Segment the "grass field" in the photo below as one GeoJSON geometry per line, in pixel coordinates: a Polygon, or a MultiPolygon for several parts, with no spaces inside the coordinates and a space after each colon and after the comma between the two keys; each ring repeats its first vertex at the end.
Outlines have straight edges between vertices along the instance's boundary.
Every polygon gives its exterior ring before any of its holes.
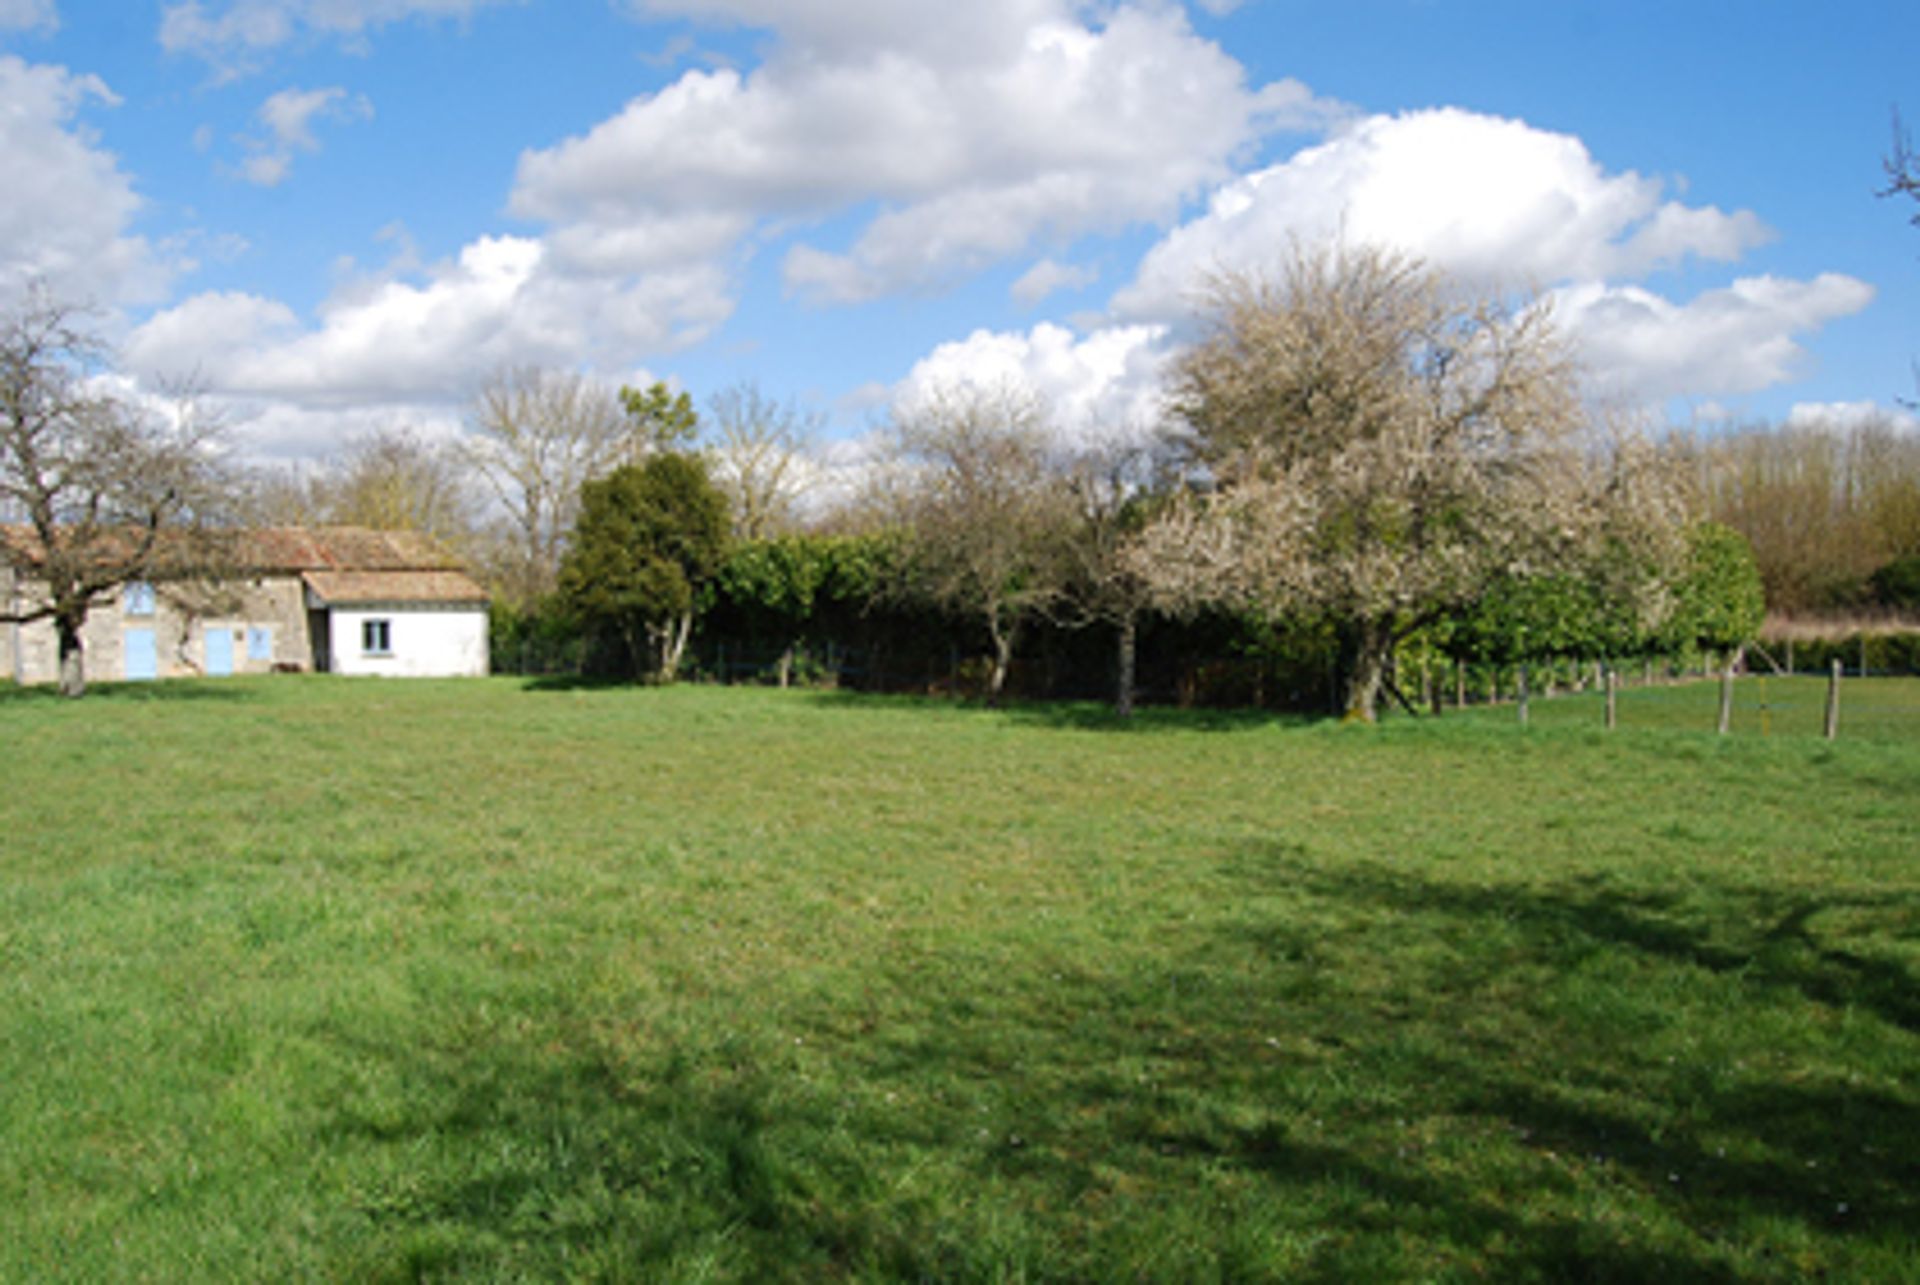
{"type": "MultiPolygon", "coordinates": [[[[1811,734],[1719,737],[1675,694],[1668,724],[1603,733],[1591,697],[1539,704],[1525,734],[1504,709],[1368,728],[1154,711],[1124,729],[1084,706],[1007,710],[734,688],[532,690],[513,681],[414,683],[278,678],[103,690],[78,703],[0,692],[8,767],[0,821],[0,1280],[517,1279],[1320,1279],[1915,1280],[1920,1255],[1920,717],[1828,744],[1811,734]]],[[[1919,684],[1857,685],[1861,705],[1920,706],[1919,684]]]]}
{"type": "MultiPolygon", "coordinates": [[[[1735,682],[1730,734],[1741,738],[1768,737],[1803,740],[1823,737],[1828,685],[1824,678],[1743,676],[1735,682]]],[[[1920,680],[1848,677],[1842,681],[1838,737],[1847,741],[1865,740],[1920,747],[1920,680]]],[[[1642,686],[1633,678],[1617,692],[1618,727],[1712,734],[1717,728],[1720,685],[1717,678],[1642,686]]],[[[1531,722],[1545,728],[1601,728],[1604,724],[1604,700],[1597,690],[1532,699],[1529,712],[1531,722]]],[[[1475,707],[1472,717],[1516,718],[1511,702],[1492,711],[1475,707]]]]}

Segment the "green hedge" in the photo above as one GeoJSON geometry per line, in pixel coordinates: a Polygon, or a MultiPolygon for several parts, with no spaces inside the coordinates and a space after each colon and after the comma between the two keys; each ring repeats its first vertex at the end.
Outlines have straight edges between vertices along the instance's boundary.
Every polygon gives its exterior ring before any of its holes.
{"type": "MultiPolygon", "coordinates": [[[[1920,675],[1920,632],[1864,632],[1830,640],[1796,640],[1792,645],[1792,668],[1800,673],[1823,673],[1829,670],[1833,661],[1838,659],[1848,674],[1859,673],[1863,663],[1870,674],[1920,675]]],[[[1769,643],[1766,650],[1780,663],[1787,663],[1786,643],[1769,643]]]]}

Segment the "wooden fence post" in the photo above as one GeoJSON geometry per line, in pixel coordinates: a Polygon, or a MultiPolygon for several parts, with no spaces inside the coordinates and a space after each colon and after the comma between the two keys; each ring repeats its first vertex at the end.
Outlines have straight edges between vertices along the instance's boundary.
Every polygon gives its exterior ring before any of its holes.
{"type": "Polygon", "coordinates": [[[1840,695],[1840,686],[1843,663],[1837,656],[1831,663],[1824,722],[1824,734],[1826,739],[1833,740],[1837,737],[1840,695]]]}
{"type": "Polygon", "coordinates": [[[1519,722],[1522,727],[1529,726],[1529,666],[1523,662],[1517,669],[1517,688],[1516,692],[1519,722]]]}
{"type": "Polygon", "coordinates": [[[1734,669],[1731,660],[1724,664],[1721,675],[1720,693],[1717,730],[1720,735],[1727,735],[1730,729],[1733,701],[1734,669]]]}
{"type": "Polygon", "coordinates": [[[1605,728],[1610,731],[1617,727],[1617,707],[1618,673],[1609,663],[1604,672],[1605,708],[1605,728]]]}

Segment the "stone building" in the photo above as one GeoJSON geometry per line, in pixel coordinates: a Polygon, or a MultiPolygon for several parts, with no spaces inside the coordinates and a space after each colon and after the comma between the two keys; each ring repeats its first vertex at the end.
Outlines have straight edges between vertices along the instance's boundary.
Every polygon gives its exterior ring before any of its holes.
{"type": "MultiPolygon", "coordinates": [[[[421,534],[347,527],[274,528],[248,533],[240,542],[233,572],[215,581],[129,582],[92,608],[82,637],[88,680],[132,680],[274,672],[325,672],[403,676],[483,676],[489,668],[487,595],[436,542],[421,534]]],[[[58,642],[50,620],[0,625],[0,676],[23,684],[58,680],[58,642]]],[[[11,616],[36,602],[36,585],[0,564],[0,602],[11,616]]],[[[18,546],[23,534],[11,529],[2,536],[18,546]]]]}

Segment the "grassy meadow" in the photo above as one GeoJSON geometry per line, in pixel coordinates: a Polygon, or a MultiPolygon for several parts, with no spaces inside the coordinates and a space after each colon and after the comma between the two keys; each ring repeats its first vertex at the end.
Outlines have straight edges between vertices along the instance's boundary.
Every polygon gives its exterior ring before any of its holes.
{"type": "Polygon", "coordinates": [[[1889,710],[1819,740],[1819,682],[1774,690],[1768,724],[1713,737],[1711,685],[1623,694],[1621,731],[1603,733],[1594,696],[1536,703],[1528,732],[1503,707],[1367,729],[1240,715],[1151,711],[1124,728],[1093,707],[978,708],[801,691],[531,687],[517,681],[395,682],[285,677],[101,689],[81,702],[0,691],[0,1280],[1538,1279],[1903,1280],[1920,1272],[1920,683],[1851,684],[1849,699],[1889,710]],[[1807,733],[1783,725],[1800,700],[1812,705],[1807,733]]]}

